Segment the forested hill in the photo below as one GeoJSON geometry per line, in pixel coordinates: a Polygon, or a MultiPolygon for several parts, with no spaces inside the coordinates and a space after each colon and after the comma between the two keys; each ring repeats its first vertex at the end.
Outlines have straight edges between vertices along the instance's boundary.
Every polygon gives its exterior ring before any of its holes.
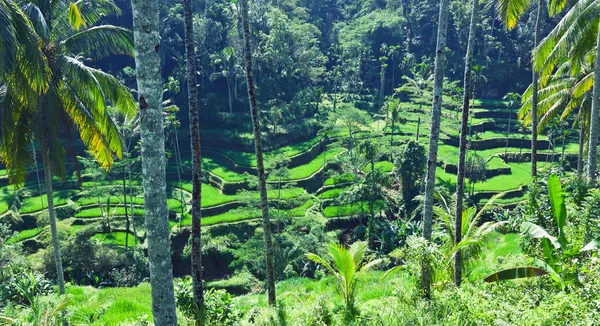
{"type": "MultiPolygon", "coordinates": [[[[259,100],[263,107],[270,110],[270,121],[277,117],[282,124],[299,118],[304,112],[297,107],[311,101],[316,88],[322,88],[326,92],[343,91],[356,94],[377,94],[379,90],[382,64],[385,63],[385,93],[390,96],[397,87],[406,82],[402,77],[431,79],[438,21],[439,0],[261,0],[250,3],[250,18],[253,29],[254,56],[259,100]]],[[[227,0],[193,0],[193,5],[201,104],[201,113],[205,119],[217,120],[220,112],[248,113],[242,62],[242,38],[236,1],[227,0]]],[[[475,46],[474,63],[477,73],[476,98],[500,98],[509,91],[522,92],[530,83],[531,75],[529,62],[533,40],[531,36],[535,23],[535,12],[531,11],[513,31],[508,31],[496,17],[494,6],[484,4],[475,46]]],[[[181,0],[162,0],[161,5],[161,40],[162,76],[167,83],[166,99],[172,98],[179,107],[186,108],[183,8],[181,0]]],[[[446,75],[449,80],[462,80],[471,6],[468,2],[452,0],[448,30],[446,75]]],[[[131,88],[135,88],[135,80],[131,69],[120,70],[127,64],[134,64],[132,59],[115,60],[111,58],[102,63],[102,67],[122,76],[131,88]]],[[[122,16],[106,18],[109,23],[131,28],[132,24],[130,1],[116,0],[123,11],[122,16]]],[[[541,26],[545,32],[556,23],[546,16],[541,26]]],[[[183,109],[181,120],[187,120],[187,110],[183,109]]],[[[451,83],[448,88],[457,86],[451,83]]]]}

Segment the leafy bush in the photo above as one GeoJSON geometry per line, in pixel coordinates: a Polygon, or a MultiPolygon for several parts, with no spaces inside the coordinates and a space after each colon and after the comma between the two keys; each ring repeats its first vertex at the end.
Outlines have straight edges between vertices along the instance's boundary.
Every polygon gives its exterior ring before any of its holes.
{"type": "MultiPolygon", "coordinates": [[[[218,290],[210,289],[204,292],[204,323],[207,325],[234,325],[239,319],[239,313],[234,308],[232,295],[223,290],[218,290]]],[[[193,293],[193,287],[191,278],[183,278],[178,280],[175,286],[175,294],[177,307],[182,311],[185,317],[194,320],[200,315],[200,311],[194,302],[193,293]]]]}

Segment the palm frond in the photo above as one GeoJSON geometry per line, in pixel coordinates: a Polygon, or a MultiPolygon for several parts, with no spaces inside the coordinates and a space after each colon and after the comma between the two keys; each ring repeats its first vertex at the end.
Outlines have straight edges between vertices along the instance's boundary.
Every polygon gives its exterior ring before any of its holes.
{"type": "Polygon", "coordinates": [[[503,22],[506,27],[510,30],[514,29],[520,17],[529,9],[531,1],[529,0],[498,0],[496,9],[498,18],[503,22]]]}
{"type": "Polygon", "coordinates": [[[109,25],[103,25],[90,28],[75,34],[61,41],[61,45],[67,53],[78,55],[80,54],[95,60],[100,60],[113,55],[133,55],[133,36],[131,31],[120,27],[109,25]]]}

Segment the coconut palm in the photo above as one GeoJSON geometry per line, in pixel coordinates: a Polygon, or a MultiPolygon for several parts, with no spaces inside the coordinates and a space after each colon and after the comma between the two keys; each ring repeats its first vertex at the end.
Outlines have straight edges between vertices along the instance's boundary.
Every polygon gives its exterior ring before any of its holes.
{"type": "Polygon", "coordinates": [[[388,118],[391,123],[390,141],[390,145],[393,145],[393,138],[395,130],[395,123],[398,121],[400,112],[400,100],[398,99],[393,99],[386,103],[387,104],[388,118]]]}
{"type": "MultiPolygon", "coordinates": [[[[191,0],[184,0],[184,15],[187,77],[188,95],[188,106],[190,121],[190,126],[192,157],[192,181],[193,185],[192,194],[192,253],[191,257],[192,265],[192,274],[194,301],[202,314],[203,308],[202,260],[201,253],[201,200],[202,180],[201,157],[201,150],[198,113],[197,106],[197,66],[194,42],[194,36],[191,0]]],[[[197,318],[199,324],[202,316],[197,318]]]]}
{"type": "MultiPolygon", "coordinates": [[[[430,242],[432,233],[433,203],[436,179],[436,166],[438,151],[438,143],[439,139],[443,89],[445,66],[445,54],[447,30],[449,11],[449,0],[441,0],[440,5],[439,21],[437,39],[435,64],[433,101],[431,117],[429,142],[428,151],[428,166],[426,175],[424,200],[423,209],[423,237],[430,242]]],[[[421,283],[423,294],[426,298],[430,298],[430,293],[431,277],[429,261],[424,259],[421,270],[421,283]]]]}
{"type": "Polygon", "coordinates": [[[346,308],[346,312],[351,317],[357,312],[354,303],[358,283],[364,274],[383,261],[379,259],[368,262],[365,261],[365,255],[368,249],[367,243],[363,241],[354,242],[348,249],[340,244],[332,243],[328,245],[328,251],[329,259],[324,258],[313,253],[307,253],[307,258],[322,266],[328,271],[336,277],[339,290],[344,300],[346,308]]]}
{"type": "MultiPolygon", "coordinates": [[[[498,15],[508,29],[511,30],[515,28],[519,19],[524,15],[533,3],[534,0],[497,0],[496,6],[498,15]]],[[[532,89],[533,93],[531,102],[532,104],[532,132],[531,149],[532,177],[537,177],[537,131],[538,117],[537,113],[538,99],[539,79],[538,70],[533,69],[532,76],[532,89]]],[[[534,38],[534,49],[537,48],[541,38],[541,29],[542,9],[544,2],[543,0],[537,0],[536,20],[534,38]]],[[[547,0],[548,4],[548,12],[551,17],[563,11],[569,1],[563,0],[547,0]]]]}
{"type": "Polygon", "coordinates": [[[81,139],[97,162],[106,169],[112,165],[115,153],[120,159],[123,154],[122,143],[116,126],[109,115],[107,107],[110,103],[118,110],[130,116],[134,115],[135,109],[134,100],[128,89],[117,81],[114,77],[100,70],[84,65],[84,59],[99,60],[115,54],[133,54],[133,40],[130,31],[122,28],[108,25],[94,26],[104,14],[119,13],[118,7],[111,1],[81,2],[76,3],[58,0],[51,3],[47,1],[23,2],[23,13],[41,40],[41,52],[43,57],[36,61],[48,63],[48,70],[52,77],[45,89],[37,96],[16,83],[24,75],[16,69],[5,78],[6,83],[1,93],[2,99],[2,159],[6,165],[13,182],[20,183],[24,181],[27,167],[31,165],[30,139],[35,138],[40,144],[45,173],[47,200],[59,292],[64,295],[64,283],[53,201],[52,180],[54,175],[61,176],[65,174],[65,154],[60,139],[61,129],[72,124],[77,128],[81,139]]]}
{"type": "MultiPolygon", "coordinates": [[[[467,51],[465,58],[465,65],[463,99],[461,127],[459,146],[459,154],[456,193],[456,216],[463,216],[463,210],[464,184],[465,174],[465,160],[467,149],[467,136],[469,121],[469,116],[470,94],[472,89],[475,92],[471,70],[478,18],[479,4],[479,0],[473,0],[467,51]]],[[[454,279],[456,286],[460,286],[462,279],[462,272],[461,251],[457,250],[455,257],[454,270],[454,279]]],[[[456,218],[454,241],[458,245],[462,238],[462,219],[456,218]]],[[[478,70],[473,69],[476,73],[478,70]]]]}
{"type": "Polygon", "coordinates": [[[134,26],[136,71],[138,87],[138,97],[140,105],[140,124],[142,167],[144,198],[145,222],[147,234],[148,256],[150,271],[150,282],[152,290],[152,313],[155,325],[177,325],[177,318],[174,294],[172,260],[171,256],[170,229],[167,217],[168,213],[166,187],[165,140],[163,125],[162,98],[163,88],[160,72],[160,31],[159,4],[158,0],[131,0],[134,26]]]}
{"type": "Polygon", "coordinates": [[[244,39],[245,63],[248,90],[255,145],[255,150],[257,165],[257,172],[261,202],[261,208],[263,223],[263,230],[265,246],[265,256],[267,272],[267,289],[269,305],[275,306],[276,302],[275,283],[273,253],[273,246],[271,232],[271,225],[269,212],[265,173],[261,135],[260,122],[258,114],[257,104],[252,64],[252,53],[250,35],[248,12],[248,0],[241,0],[241,9],[244,39]]]}

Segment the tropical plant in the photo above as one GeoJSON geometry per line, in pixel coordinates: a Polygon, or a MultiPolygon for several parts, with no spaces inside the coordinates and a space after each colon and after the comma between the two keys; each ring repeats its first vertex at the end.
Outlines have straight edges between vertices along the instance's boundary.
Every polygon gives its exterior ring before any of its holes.
{"type": "Polygon", "coordinates": [[[276,302],[273,246],[267,194],[266,180],[261,137],[260,120],[258,114],[257,103],[252,64],[252,53],[248,12],[248,0],[241,0],[241,14],[244,39],[245,63],[248,90],[254,137],[257,171],[261,202],[260,204],[263,222],[263,230],[265,246],[265,255],[267,274],[267,285],[268,301],[270,306],[275,306],[276,302]]]}
{"type": "Polygon", "coordinates": [[[140,124],[142,167],[144,194],[144,203],[150,272],[150,282],[152,289],[152,311],[154,322],[158,325],[177,325],[177,319],[173,281],[173,270],[171,256],[170,230],[167,218],[168,214],[166,187],[165,139],[163,126],[162,95],[163,91],[160,73],[160,55],[158,50],[160,46],[160,32],[159,5],[158,0],[131,0],[134,26],[136,71],[138,87],[138,98],[140,106],[140,124]]]}
{"type": "Polygon", "coordinates": [[[336,278],[339,290],[344,300],[347,316],[352,317],[356,315],[357,311],[355,305],[356,290],[358,283],[367,271],[373,268],[383,261],[378,259],[367,262],[365,261],[368,248],[366,242],[359,241],[354,243],[348,248],[340,244],[332,243],[328,245],[328,251],[329,259],[324,258],[313,253],[307,253],[307,258],[322,266],[336,278]]]}
{"type": "MultiPolygon", "coordinates": [[[[439,21],[437,38],[434,79],[433,103],[431,117],[429,142],[427,158],[428,162],[437,162],[440,127],[441,120],[442,98],[446,57],[445,56],[447,30],[449,11],[449,0],[441,0],[440,5],[439,21]]],[[[423,238],[427,241],[431,241],[433,212],[433,202],[435,190],[436,178],[436,164],[428,164],[426,176],[423,209],[423,238]]],[[[423,295],[427,298],[431,298],[431,276],[430,272],[431,268],[430,264],[426,258],[423,262],[421,270],[421,283],[423,295]]]]}
{"type": "MultiPolygon", "coordinates": [[[[489,221],[481,223],[483,216],[495,207],[496,201],[503,197],[506,193],[500,193],[488,200],[482,208],[478,210],[477,207],[470,207],[462,211],[461,220],[460,224],[456,223],[456,208],[446,200],[444,196],[439,196],[439,204],[434,207],[434,213],[441,221],[445,231],[447,232],[446,241],[440,248],[449,267],[454,258],[460,253],[462,256],[460,269],[461,271],[460,278],[463,274],[463,268],[480,256],[482,247],[486,240],[486,236],[509,223],[505,221],[489,221]],[[457,233],[455,229],[459,224],[461,228],[461,239],[457,240],[455,237],[457,233]]],[[[456,277],[456,266],[454,266],[454,282],[457,283],[456,277]]],[[[462,283],[462,278],[458,283],[462,283]]]]}
{"type": "MultiPolygon", "coordinates": [[[[527,12],[533,1],[537,2],[537,8],[533,47],[535,51],[541,40],[541,28],[543,0],[498,0],[496,4],[497,14],[507,28],[511,30],[515,28],[519,19],[527,12]]],[[[538,101],[539,79],[538,69],[535,69],[535,63],[532,71],[532,82],[531,86],[533,94],[531,99],[532,115],[531,113],[532,128],[531,151],[532,173],[532,177],[537,177],[537,136],[538,114],[538,101]]],[[[558,14],[564,10],[568,1],[560,0],[548,0],[548,10],[550,17],[558,14]]]]}
{"type": "Polygon", "coordinates": [[[533,238],[540,240],[542,253],[542,259],[533,258],[531,267],[521,267],[508,269],[492,274],[485,278],[485,282],[491,282],[544,275],[548,274],[554,283],[558,286],[562,288],[577,281],[578,267],[573,265],[577,264],[576,260],[580,258],[583,253],[600,249],[600,241],[594,240],[582,247],[569,241],[566,233],[565,227],[567,220],[567,211],[563,189],[558,176],[552,174],[548,179],[548,195],[558,235],[554,236],[542,227],[536,224],[529,222],[522,222],[521,227],[522,233],[533,238]]]}
{"type": "Polygon", "coordinates": [[[118,7],[111,1],[85,2],[75,3],[61,0],[52,2],[52,6],[45,2],[39,7],[36,2],[23,2],[23,15],[15,16],[15,24],[19,24],[25,16],[39,38],[41,51],[32,47],[31,53],[19,53],[19,58],[42,54],[40,58],[26,61],[47,63],[47,66],[37,66],[12,70],[5,77],[6,84],[0,90],[0,101],[3,110],[2,123],[2,159],[8,168],[11,181],[19,184],[23,182],[28,168],[33,162],[30,150],[30,140],[34,137],[40,144],[44,166],[54,256],[60,293],[64,295],[64,280],[56,227],[56,221],[53,202],[52,177],[56,175],[61,176],[65,175],[64,150],[59,136],[63,127],[70,128],[75,125],[83,142],[102,167],[108,169],[113,163],[113,153],[120,159],[123,155],[122,141],[107,109],[109,103],[129,116],[133,116],[135,111],[134,99],[127,88],[118,82],[116,78],[102,71],[85,65],[84,59],[99,60],[115,54],[132,55],[133,38],[128,30],[118,27],[107,25],[94,26],[103,15],[120,13],[118,7]],[[30,77],[32,68],[51,74],[52,78],[46,88],[39,88],[40,94],[22,85],[34,80],[34,85],[39,85],[39,78],[30,77]]]}
{"type": "Polygon", "coordinates": [[[387,107],[388,117],[388,121],[392,122],[391,123],[390,141],[390,145],[393,145],[393,138],[395,130],[395,125],[399,118],[400,112],[400,100],[398,99],[392,99],[386,103],[387,107]]]}
{"type": "Polygon", "coordinates": [[[213,61],[213,64],[219,67],[221,71],[211,74],[211,80],[215,80],[219,78],[225,78],[227,83],[228,91],[228,98],[229,110],[230,114],[233,113],[233,102],[236,88],[236,82],[237,74],[236,69],[237,69],[235,48],[230,46],[223,49],[220,55],[215,57],[213,61]]]}

